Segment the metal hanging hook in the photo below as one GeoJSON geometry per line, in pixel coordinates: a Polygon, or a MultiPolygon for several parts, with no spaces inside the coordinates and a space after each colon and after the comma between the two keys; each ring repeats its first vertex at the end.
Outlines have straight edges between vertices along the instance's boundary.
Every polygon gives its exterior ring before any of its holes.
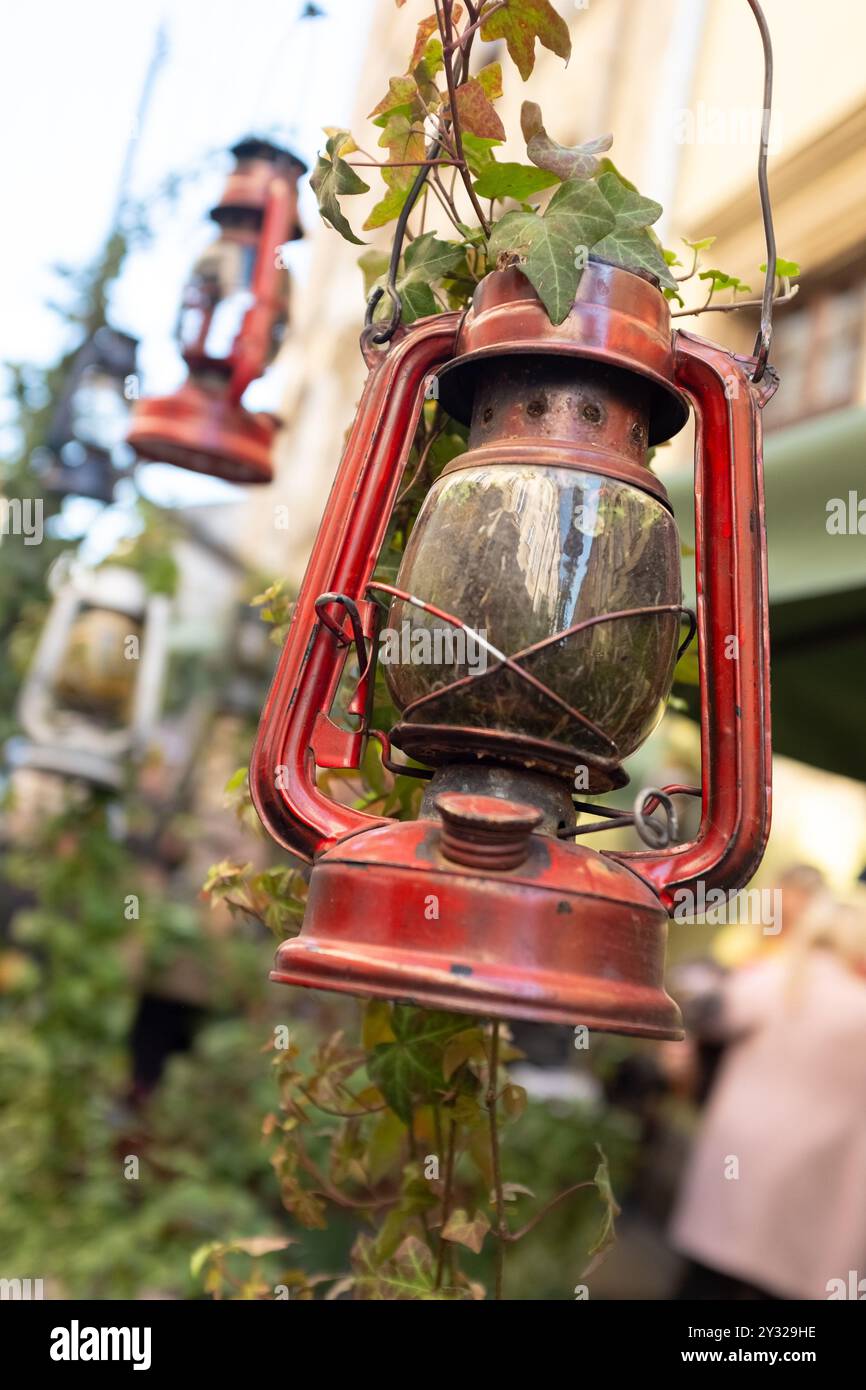
{"type": "Polygon", "coordinates": [[[762,301],[760,326],[754,349],[756,364],[751,380],[756,383],[761,381],[766,370],[772,339],[772,322],[776,269],[776,244],[768,182],[767,167],[773,88],[773,57],[771,37],[764,13],[758,0],[747,0],[758,24],[764,55],[764,77],[763,100],[758,166],[758,183],[767,254],[767,266],[762,301]]]}

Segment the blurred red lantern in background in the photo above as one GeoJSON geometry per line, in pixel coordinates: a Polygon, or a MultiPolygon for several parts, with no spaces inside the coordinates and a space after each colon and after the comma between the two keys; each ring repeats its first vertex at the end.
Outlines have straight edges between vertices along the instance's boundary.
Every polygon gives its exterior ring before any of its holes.
{"type": "Polygon", "coordinates": [[[271,447],[276,423],[271,415],[246,411],[240,400],[250,383],[260,376],[277,351],[288,319],[288,277],[278,250],[284,243],[302,236],[297,210],[297,184],[306,167],[295,155],[264,140],[249,137],[231,150],[236,162],[219,202],[210,214],[221,233],[196,262],[184,293],[178,324],[178,337],[189,376],[174,395],[138,401],[128,440],[141,458],[170,463],[239,483],[267,483],[272,478],[271,447]]]}

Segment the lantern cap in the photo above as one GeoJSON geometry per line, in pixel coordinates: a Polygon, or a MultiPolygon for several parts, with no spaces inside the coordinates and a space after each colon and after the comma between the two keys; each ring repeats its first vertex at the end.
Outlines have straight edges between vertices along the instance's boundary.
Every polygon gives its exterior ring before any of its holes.
{"type": "Polygon", "coordinates": [[[572,309],[563,323],[555,326],[527,277],[515,266],[489,273],[477,286],[471,307],[462,323],[457,343],[457,356],[438,372],[439,402],[452,417],[464,423],[470,422],[478,364],[498,357],[555,354],[596,361],[643,378],[650,386],[649,444],[659,444],[676,434],[688,420],[688,405],[674,383],[674,353],[668,305],[653,279],[590,257],[582,276],[572,309]]]}
{"type": "MultiPolygon", "coordinates": [[[[233,214],[246,213],[263,217],[272,182],[277,175],[286,178],[294,190],[301,176],[307,172],[307,165],[293,152],[262,137],[248,136],[234,145],[230,151],[236,162],[228,177],[219,202],[210,212],[210,217],[220,225],[231,220],[233,214]]],[[[304,234],[294,213],[293,224],[287,239],[298,239],[304,234]]]]}

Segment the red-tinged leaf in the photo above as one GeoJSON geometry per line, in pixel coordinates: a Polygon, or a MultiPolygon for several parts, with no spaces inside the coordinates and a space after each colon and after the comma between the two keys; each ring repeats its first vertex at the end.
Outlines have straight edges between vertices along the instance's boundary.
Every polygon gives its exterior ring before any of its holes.
{"type": "Polygon", "coordinates": [[[564,146],[553,140],[546,132],[540,107],[535,102],[524,102],[521,109],[521,126],[527,145],[527,156],[536,166],[554,173],[561,179],[576,178],[588,178],[597,172],[599,165],[598,155],[610,148],[613,136],[606,135],[581,145],[573,147],[564,146]]]}
{"type": "Polygon", "coordinates": [[[491,1228],[487,1216],[482,1212],[476,1212],[471,1220],[465,1210],[457,1209],[450,1216],[441,1233],[442,1239],[463,1245],[477,1254],[481,1251],[485,1237],[491,1228]]]}
{"type": "Polygon", "coordinates": [[[376,124],[384,124],[383,118],[391,112],[403,109],[407,111],[411,109],[413,102],[417,99],[418,91],[417,82],[412,74],[389,78],[389,90],[386,95],[369,114],[368,118],[376,124]]]}
{"type": "Polygon", "coordinates": [[[505,40],[510,55],[524,81],[531,75],[534,66],[536,41],[567,61],[571,53],[571,40],[568,25],[553,7],[549,0],[506,0],[505,8],[494,11],[481,25],[481,38],[486,41],[505,40]]]}
{"type": "Polygon", "coordinates": [[[409,64],[409,70],[413,71],[418,63],[422,61],[430,37],[437,31],[438,23],[435,14],[420,22],[417,30],[415,42],[409,64]]]}
{"type": "Polygon", "coordinates": [[[378,143],[388,149],[388,162],[381,170],[382,178],[390,189],[408,189],[413,183],[417,173],[417,168],[425,159],[425,142],[422,127],[401,113],[391,114],[378,143]],[[389,164],[399,166],[390,169],[389,164]]]}
{"type": "Polygon", "coordinates": [[[473,78],[459,86],[454,93],[457,113],[462,128],[479,137],[500,140],[505,140],[506,134],[503,124],[479,81],[473,78]]]}
{"type": "MultiPolygon", "coordinates": [[[[435,14],[419,23],[413,50],[408,69],[412,71],[423,58],[427,44],[431,36],[437,31],[438,21],[435,14]]],[[[461,20],[463,11],[461,4],[456,4],[453,10],[452,19],[455,24],[461,20]]]]}

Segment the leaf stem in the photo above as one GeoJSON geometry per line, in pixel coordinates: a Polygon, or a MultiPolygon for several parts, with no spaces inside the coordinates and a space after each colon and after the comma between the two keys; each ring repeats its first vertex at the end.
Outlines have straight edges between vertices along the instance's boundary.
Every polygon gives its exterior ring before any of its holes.
{"type": "MultiPolygon", "coordinates": [[[[708,312],[720,312],[725,313],[737,311],[748,308],[762,308],[762,300],[757,298],[728,304],[711,304],[712,292],[707,301],[702,307],[686,309],[672,312],[671,318],[696,315],[708,312]]],[[[795,297],[799,290],[799,286],[791,286],[789,281],[786,277],[783,281],[783,292],[775,296],[772,302],[776,305],[788,303],[795,297]]]]}
{"type": "Polygon", "coordinates": [[[580,1190],[595,1187],[595,1183],[591,1181],[585,1181],[574,1185],[562,1191],[547,1202],[540,1209],[525,1225],[516,1231],[506,1233],[503,1238],[510,1243],[517,1242],[534,1229],[537,1224],[559,1203],[580,1190]]]}
{"type": "Polygon", "coordinates": [[[434,167],[440,165],[453,166],[458,162],[451,158],[433,159],[402,161],[350,161],[350,167],[373,167],[387,170],[401,168],[415,168],[434,167]]]}
{"type": "Polygon", "coordinates": [[[505,1244],[508,1238],[508,1231],[506,1222],[497,1115],[497,1086],[499,1063],[499,1020],[493,1020],[491,1030],[488,1079],[486,1102],[488,1112],[492,1169],[496,1214],[496,1246],[494,1300],[502,1300],[503,1293],[505,1244]]]}
{"type": "Polygon", "coordinates": [[[452,1115],[447,1115],[448,1132],[445,1179],[442,1201],[442,1225],[440,1230],[435,1283],[437,1289],[441,1287],[444,1273],[446,1253],[450,1256],[448,1244],[443,1238],[441,1232],[445,1228],[450,1215],[453,1192],[455,1161],[456,1126],[452,1115]]]}
{"type": "MultiPolygon", "coordinates": [[[[461,161],[460,174],[471,203],[485,237],[489,237],[490,229],[472,185],[471,177],[464,156],[459,116],[457,111],[454,69],[451,61],[446,60],[444,67],[449,98],[450,122],[457,157],[461,161]]],[[[452,43],[453,37],[452,15],[453,11],[453,0],[436,0],[436,12],[444,50],[452,43]]]]}

